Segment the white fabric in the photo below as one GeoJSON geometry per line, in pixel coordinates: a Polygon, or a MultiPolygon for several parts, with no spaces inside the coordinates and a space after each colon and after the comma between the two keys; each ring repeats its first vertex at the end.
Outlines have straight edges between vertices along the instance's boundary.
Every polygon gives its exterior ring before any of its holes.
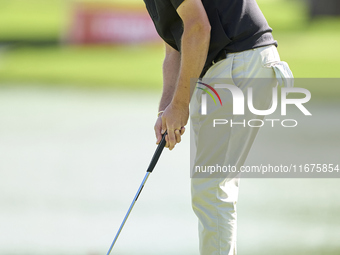
{"type": "MultiPolygon", "coordinates": [[[[226,125],[221,135],[217,137],[209,135],[212,129],[211,119],[232,118],[234,122],[242,119],[261,119],[265,117],[255,115],[248,111],[242,116],[232,114],[232,100],[229,91],[220,89],[218,90],[224,106],[214,104],[212,100],[208,100],[208,115],[203,118],[201,114],[201,100],[202,90],[195,89],[191,102],[190,110],[191,126],[195,143],[195,165],[231,165],[239,167],[243,165],[250,149],[257,134],[259,128],[244,127],[240,125],[231,127],[226,125]]],[[[193,174],[191,179],[192,205],[194,211],[198,218],[199,226],[200,255],[236,255],[236,217],[236,205],[238,197],[239,176],[230,176],[211,178],[199,178],[199,174],[193,174]]],[[[203,77],[204,81],[208,80],[209,85],[214,86],[216,79],[225,78],[229,84],[238,86],[244,93],[248,87],[253,87],[253,102],[257,109],[268,109],[272,101],[271,88],[276,87],[279,81],[287,86],[293,84],[288,80],[293,77],[286,62],[281,62],[275,46],[268,46],[237,53],[228,54],[227,58],[213,65],[203,77]],[[261,85],[256,87],[258,80],[248,78],[267,78],[261,81],[261,85]]]]}

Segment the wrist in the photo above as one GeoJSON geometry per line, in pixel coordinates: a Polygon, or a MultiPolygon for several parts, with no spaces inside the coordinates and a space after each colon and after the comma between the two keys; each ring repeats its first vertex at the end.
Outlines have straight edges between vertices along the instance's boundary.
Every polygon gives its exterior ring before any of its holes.
{"type": "Polygon", "coordinates": [[[171,103],[174,107],[179,108],[184,108],[189,107],[189,105],[190,101],[185,99],[176,99],[174,98],[171,103]]]}
{"type": "Polygon", "coordinates": [[[180,80],[177,85],[177,88],[171,102],[172,105],[179,107],[188,107],[190,102],[190,79],[189,82],[182,82],[180,81],[184,79],[178,79],[180,80]],[[189,86],[186,85],[189,84],[189,86]]]}

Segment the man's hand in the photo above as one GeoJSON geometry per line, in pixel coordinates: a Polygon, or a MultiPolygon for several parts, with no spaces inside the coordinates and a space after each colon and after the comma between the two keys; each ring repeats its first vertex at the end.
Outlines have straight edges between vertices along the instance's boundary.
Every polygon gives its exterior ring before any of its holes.
{"type": "Polygon", "coordinates": [[[182,132],[182,129],[187,123],[189,116],[189,107],[187,106],[182,106],[171,103],[165,110],[161,117],[162,119],[162,129],[161,133],[163,134],[167,130],[168,134],[166,138],[167,144],[168,145],[170,150],[172,150],[175,146],[177,142],[178,144],[181,140],[181,135],[184,133],[184,129],[182,132]]]}
{"type": "MultiPolygon", "coordinates": [[[[159,144],[165,131],[163,130],[167,130],[166,126],[166,121],[170,119],[165,116],[163,116],[165,112],[164,110],[164,113],[160,116],[157,119],[154,128],[157,141],[156,143],[159,144]],[[162,123],[165,123],[163,127],[163,125],[162,123]],[[163,121],[164,118],[164,122],[163,121]]],[[[168,134],[166,137],[166,142],[167,140],[165,147],[169,148],[171,151],[174,147],[176,143],[180,143],[181,141],[181,137],[184,133],[185,132],[185,128],[184,125],[180,127],[182,128],[176,129],[172,132],[171,133],[171,137],[175,136],[175,143],[172,144],[174,145],[170,148],[170,141],[169,143],[170,137],[168,134]]],[[[170,111],[171,112],[175,112],[173,111],[171,111],[169,107],[167,109],[169,108],[169,110],[165,110],[167,111],[166,115],[168,115],[170,111]]],[[[188,117],[185,117],[186,121],[185,124],[187,121],[188,117]]],[[[175,122],[176,121],[179,119],[175,118],[175,122]]],[[[169,130],[168,133],[169,134],[169,130]]]]}

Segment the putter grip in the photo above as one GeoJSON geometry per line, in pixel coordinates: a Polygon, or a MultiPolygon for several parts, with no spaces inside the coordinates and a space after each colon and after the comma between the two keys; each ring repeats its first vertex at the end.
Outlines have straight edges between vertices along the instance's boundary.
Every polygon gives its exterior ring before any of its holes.
{"type": "Polygon", "coordinates": [[[149,166],[147,170],[147,172],[152,172],[154,168],[157,163],[160,156],[163,150],[166,143],[166,142],[165,138],[167,133],[166,131],[163,135],[163,136],[160,143],[159,143],[155,152],[153,156],[149,166]]]}

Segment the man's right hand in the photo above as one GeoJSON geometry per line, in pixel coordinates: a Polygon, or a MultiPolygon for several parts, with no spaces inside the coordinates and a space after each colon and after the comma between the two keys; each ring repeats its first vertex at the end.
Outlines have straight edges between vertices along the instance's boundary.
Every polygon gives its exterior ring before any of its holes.
{"type": "MultiPolygon", "coordinates": [[[[156,138],[157,139],[156,144],[159,144],[162,138],[162,115],[160,115],[157,119],[154,127],[156,138]]],[[[181,141],[181,137],[184,133],[185,131],[185,127],[182,127],[181,130],[177,130],[175,131],[176,139],[176,143],[180,143],[181,141]]],[[[168,148],[169,148],[169,144],[168,135],[166,137],[166,143],[165,147],[168,148]]]]}

